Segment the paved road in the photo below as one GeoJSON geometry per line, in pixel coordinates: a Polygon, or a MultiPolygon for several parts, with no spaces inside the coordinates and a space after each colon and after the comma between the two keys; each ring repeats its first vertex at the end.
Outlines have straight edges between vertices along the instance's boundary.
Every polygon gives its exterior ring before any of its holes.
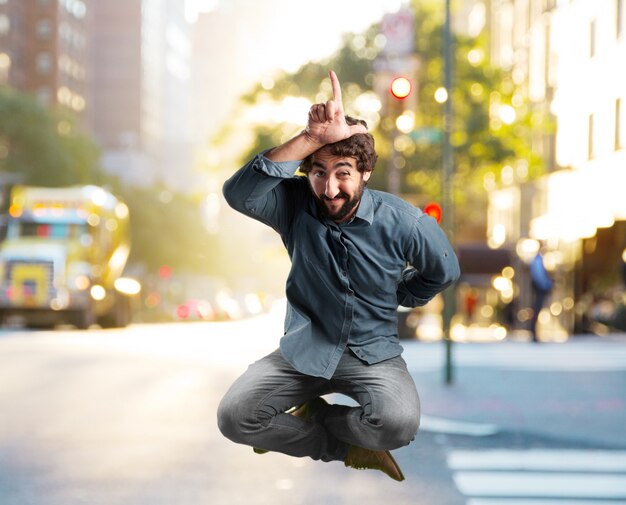
{"type": "Polygon", "coordinates": [[[137,326],[121,331],[0,332],[0,505],[117,505],[358,504],[512,505],[626,503],[626,341],[618,338],[611,341],[586,340],[564,345],[534,346],[530,344],[470,345],[455,347],[455,360],[459,365],[454,386],[446,388],[441,381],[442,348],[436,344],[406,343],[406,358],[420,390],[424,410],[423,429],[414,443],[395,453],[408,478],[401,485],[376,472],[347,470],[339,463],[325,464],[273,454],[255,456],[249,448],[229,443],[220,436],[214,423],[217,402],[232,380],[256,357],[274,348],[280,323],[270,316],[240,323],[137,326]]]}

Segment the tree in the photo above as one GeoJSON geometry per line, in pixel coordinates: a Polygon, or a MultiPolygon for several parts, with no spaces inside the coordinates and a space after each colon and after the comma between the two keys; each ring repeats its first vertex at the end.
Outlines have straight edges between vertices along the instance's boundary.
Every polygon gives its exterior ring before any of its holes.
{"type": "Polygon", "coordinates": [[[10,173],[19,174],[21,181],[26,184],[49,186],[61,186],[74,184],[95,183],[99,181],[99,174],[97,170],[98,151],[94,143],[83,134],[72,117],[68,113],[61,110],[50,110],[43,107],[31,96],[8,87],[0,87],[0,173],[10,173]]]}
{"type": "MultiPolygon", "coordinates": [[[[455,159],[454,200],[457,210],[457,228],[478,228],[478,233],[484,233],[487,199],[485,181],[499,181],[504,166],[514,167],[521,177],[531,179],[543,174],[543,161],[532,149],[532,139],[538,132],[549,133],[553,127],[545,114],[532,109],[523,93],[514,83],[510,75],[489,63],[485,33],[475,38],[455,33],[453,42],[455,51],[453,99],[454,119],[452,138],[455,159]]],[[[442,198],[442,137],[435,134],[442,131],[443,116],[442,105],[435,100],[435,91],[443,85],[443,61],[442,57],[443,11],[439,2],[414,1],[416,46],[415,54],[420,63],[416,78],[418,93],[415,130],[407,135],[396,135],[393,117],[384,115],[371,125],[379,154],[379,162],[369,183],[370,187],[386,189],[385,171],[396,148],[397,152],[393,160],[401,166],[403,195],[421,204],[442,198]],[[423,132],[435,133],[427,137],[423,132]]],[[[307,63],[293,74],[283,74],[277,77],[275,85],[269,90],[258,86],[243,98],[248,107],[268,96],[276,101],[288,95],[308,97],[312,102],[326,101],[330,92],[326,76],[329,68],[336,70],[342,82],[345,109],[349,114],[360,96],[372,91],[376,77],[374,63],[381,49],[378,25],[374,25],[363,34],[346,35],[343,45],[329,61],[307,63]]],[[[242,162],[260,149],[280,144],[280,127],[258,127],[256,144],[243,154],[242,162]]]]}
{"type": "Polygon", "coordinates": [[[140,265],[148,272],[157,272],[161,266],[167,265],[177,273],[214,274],[217,266],[214,260],[217,246],[215,238],[206,231],[201,214],[201,202],[198,196],[173,192],[161,186],[143,187],[123,187],[111,179],[109,182],[115,194],[120,196],[128,206],[131,222],[131,255],[128,262],[140,265]]]}
{"type": "MultiPolygon", "coordinates": [[[[532,139],[537,132],[548,133],[554,128],[546,115],[532,109],[522,90],[515,85],[510,74],[489,64],[486,33],[474,38],[455,33],[453,41],[454,53],[453,100],[454,120],[452,131],[455,167],[454,194],[459,229],[470,227],[476,223],[484,224],[487,193],[484,182],[499,181],[504,167],[515,167],[521,178],[536,178],[544,172],[543,159],[533,151],[532,139]]],[[[415,2],[417,26],[416,31],[420,35],[416,41],[417,53],[422,64],[419,76],[418,127],[443,129],[442,105],[434,99],[436,90],[443,84],[442,37],[442,22],[430,7],[421,7],[415,2]]],[[[404,182],[410,191],[427,193],[436,198],[441,192],[442,143],[417,142],[413,145],[415,149],[407,154],[407,165],[413,168],[406,175],[404,182]]]]}
{"type": "Polygon", "coordinates": [[[130,262],[143,265],[148,271],[157,271],[160,266],[166,264],[181,272],[206,272],[216,267],[211,261],[214,245],[204,227],[201,216],[201,206],[197,197],[169,192],[164,187],[134,188],[124,187],[117,178],[100,171],[98,164],[99,153],[95,144],[83,133],[69,113],[59,109],[46,109],[29,95],[7,87],[0,87],[0,173],[13,174],[24,184],[54,187],[79,184],[98,184],[108,188],[129,206],[131,221],[131,242],[132,246],[130,262]]]}

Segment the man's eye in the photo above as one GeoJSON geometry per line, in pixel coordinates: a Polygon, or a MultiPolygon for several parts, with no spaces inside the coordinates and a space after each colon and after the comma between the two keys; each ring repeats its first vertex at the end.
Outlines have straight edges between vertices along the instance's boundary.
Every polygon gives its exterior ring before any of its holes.
{"type": "Polygon", "coordinates": [[[324,173],[320,172],[316,172],[314,175],[315,177],[320,178],[324,176],[324,173]]]}

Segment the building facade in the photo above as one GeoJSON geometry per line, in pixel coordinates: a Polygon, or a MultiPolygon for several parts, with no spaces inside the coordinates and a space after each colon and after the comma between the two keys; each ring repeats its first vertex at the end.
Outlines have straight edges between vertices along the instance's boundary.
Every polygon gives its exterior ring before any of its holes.
{"type": "Polygon", "coordinates": [[[552,301],[541,316],[548,334],[564,336],[574,332],[589,331],[588,319],[596,300],[620,286],[619,266],[626,243],[626,200],[622,194],[626,184],[626,143],[624,101],[626,97],[626,49],[624,0],[491,0],[490,5],[491,56],[495,64],[509,70],[516,85],[534,108],[554,118],[555,131],[549,135],[539,134],[533,140],[534,147],[544,158],[548,173],[538,181],[531,183],[513,179],[490,193],[488,240],[493,247],[511,246],[526,259],[540,243],[548,248],[547,261],[557,282],[552,301]]]}
{"type": "Polygon", "coordinates": [[[84,124],[88,124],[92,113],[89,74],[91,44],[89,34],[91,19],[90,1],[84,0],[0,0],[0,84],[6,84],[35,95],[42,105],[62,105],[74,111],[84,124]]]}
{"type": "Polygon", "coordinates": [[[143,186],[158,183],[174,190],[186,190],[195,185],[190,180],[192,169],[190,94],[191,86],[191,26],[185,18],[185,2],[173,0],[0,0],[0,82],[33,95],[44,106],[64,106],[76,114],[82,125],[94,138],[102,151],[102,166],[128,184],[143,186]]]}
{"type": "Polygon", "coordinates": [[[190,71],[191,57],[190,26],[184,18],[184,3],[173,0],[109,0],[93,4],[93,36],[94,40],[93,85],[95,100],[94,134],[103,151],[102,161],[105,169],[131,184],[143,186],[158,183],[175,190],[185,190],[191,185],[187,177],[191,172],[190,97],[190,71]]]}

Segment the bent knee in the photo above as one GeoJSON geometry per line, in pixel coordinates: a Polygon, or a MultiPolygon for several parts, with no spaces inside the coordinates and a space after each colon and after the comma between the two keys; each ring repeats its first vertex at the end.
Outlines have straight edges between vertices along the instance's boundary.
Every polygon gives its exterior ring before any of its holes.
{"type": "Polygon", "coordinates": [[[390,449],[394,449],[406,446],[407,445],[414,440],[419,427],[419,413],[417,415],[400,419],[395,419],[393,422],[389,423],[388,429],[390,433],[388,443],[390,449]]]}
{"type": "Polygon", "coordinates": [[[407,445],[414,440],[419,427],[420,418],[418,411],[414,414],[401,416],[385,416],[372,428],[372,445],[371,449],[380,450],[391,450],[403,447],[407,445]]]}
{"type": "Polygon", "coordinates": [[[248,407],[248,402],[237,401],[227,396],[223,398],[218,407],[217,414],[217,424],[220,431],[224,436],[232,441],[239,443],[247,443],[249,437],[266,427],[270,420],[270,416],[265,416],[260,413],[256,413],[248,407]]]}
{"type": "Polygon", "coordinates": [[[234,405],[225,398],[219,404],[217,412],[217,422],[218,428],[222,434],[227,438],[234,441],[239,438],[238,434],[241,430],[239,425],[238,416],[234,405]]]}
{"type": "Polygon", "coordinates": [[[217,422],[220,432],[227,438],[235,442],[242,443],[245,439],[245,434],[251,431],[253,423],[249,412],[239,403],[231,401],[227,396],[221,402],[217,411],[217,422]]]}

